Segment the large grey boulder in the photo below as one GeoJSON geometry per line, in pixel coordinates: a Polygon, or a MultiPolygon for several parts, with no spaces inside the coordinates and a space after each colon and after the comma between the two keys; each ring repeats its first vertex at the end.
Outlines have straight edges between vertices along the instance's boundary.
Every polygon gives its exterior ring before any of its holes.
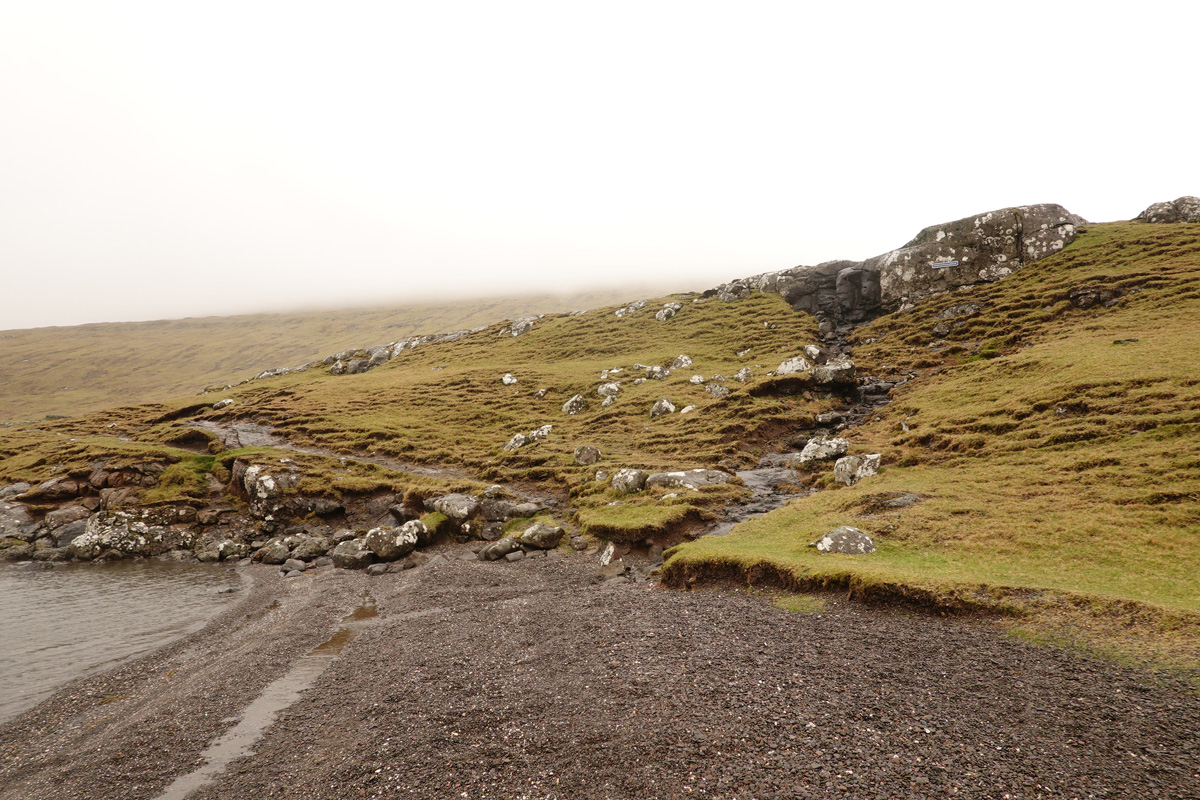
{"type": "Polygon", "coordinates": [[[824,460],[844,455],[848,449],[849,443],[845,439],[820,435],[812,438],[805,446],[796,460],[800,464],[818,460],[824,460]]]}
{"type": "Polygon", "coordinates": [[[1156,203],[1150,206],[1134,218],[1133,222],[1154,223],[1195,223],[1200,222],[1200,197],[1190,196],[1184,196],[1173,201],[1156,203]]]}
{"type": "Polygon", "coordinates": [[[618,471],[613,475],[611,483],[613,489],[620,492],[627,493],[633,493],[641,491],[645,486],[648,477],[647,473],[641,470],[626,468],[618,471]]]}
{"type": "Polygon", "coordinates": [[[345,541],[339,544],[329,553],[335,567],[346,569],[363,569],[375,561],[375,554],[368,548],[363,540],[358,538],[345,541]]]}
{"type": "Polygon", "coordinates": [[[645,487],[697,489],[702,486],[725,484],[732,480],[732,476],[725,472],[718,470],[694,469],[692,470],[665,472],[652,474],[647,477],[645,483],[645,487]]]}
{"type": "Polygon", "coordinates": [[[881,458],[880,454],[846,456],[838,459],[834,468],[834,477],[836,481],[848,486],[852,486],[862,479],[876,475],[880,466],[881,458]]]}
{"type": "Polygon", "coordinates": [[[877,548],[873,540],[866,532],[851,526],[839,526],[809,545],[824,553],[835,553],[855,555],[875,552],[877,548]]]}
{"type": "Polygon", "coordinates": [[[560,527],[554,526],[539,522],[527,528],[521,535],[519,540],[520,544],[540,549],[547,550],[557,547],[564,534],[564,530],[560,527]]]}
{"type": "Polygon", "coordinates": [[[85,532],[72,541],[70,547],[75,556],[84,560],[90,560],[109,550],[130,556],[152,556],[170,551],[191,549],[194,542],[194,535],[186,526],[170,524],[183,518],[172,509],[146,509],[132,512],[119,511],[97,512],[88,519],[85,532]]]}
{"type": "Polygon", "coordinates": [[[369,530],[364,539],[364,544],[380,561],[393,561],[406,556],[414,550],[419,542],[415,530],[408,526],[398,528],[391,526],[381,526],[369,530]]]}

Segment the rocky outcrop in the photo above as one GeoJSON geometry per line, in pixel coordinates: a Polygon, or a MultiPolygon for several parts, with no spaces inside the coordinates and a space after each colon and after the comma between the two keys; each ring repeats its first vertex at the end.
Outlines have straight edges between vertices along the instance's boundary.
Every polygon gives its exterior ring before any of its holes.
{"type": "Polygon", "coordinates": [[[194,534],[187,524],[195,520],[195,510],[188,508],[152,508],[130,511],[97,512],[88,519],[85,532],[70,543],[71,554],[82,560],[91,560],[109,553],[118,556],[154,556],[173,550],[190,549],[194,541],[194,534]]]}
{"type": "Polygon", "coordinates": [[[1173,201],[1156,203],[1150,206],[1134,218],[1133,222],[1152,223],[1200,223],[1200,197],[1190,196],[1184,196],[1173,201]]]}
{"type": "Polygon", "coordinates": [[[780,294],[795,310],[809,312],[822,321],[822,333],[829,333],[836,327],[864,322],[885,313],[905,309],[920,301],[949,290],[997,280],[1034,261],[1057,252],[1072,242],[1083,219],[1057,205],[1045,204],[1002,209],[926,228],[903,247],[861,262],[837,261],[759,275],[726,284],[706,293],[728,302],[759,292],[780,294]]]}

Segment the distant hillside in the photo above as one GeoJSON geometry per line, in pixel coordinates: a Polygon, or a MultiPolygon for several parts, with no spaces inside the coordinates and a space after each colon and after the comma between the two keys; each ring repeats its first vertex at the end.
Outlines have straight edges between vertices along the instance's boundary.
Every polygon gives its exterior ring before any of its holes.
{"type": "Polygon", "coordinates": [[[74,416],[120,404],[158,401],[199,392],[207,385],[235,383],[269,368],[297,365],[345,348],[367,346],[412,336],[479,326],[521,316],[577,310],[630,301],[663,288],[631,287],[563,295],[536,295],[469,299],[373,308],[263,314],[0,331],[0,423],[38,420],[50,416],[74,416]]]}

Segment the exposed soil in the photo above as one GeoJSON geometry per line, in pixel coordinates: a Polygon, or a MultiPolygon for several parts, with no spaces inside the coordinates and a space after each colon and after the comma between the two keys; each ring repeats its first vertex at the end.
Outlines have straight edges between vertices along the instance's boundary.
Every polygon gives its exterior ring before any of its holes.
{"type": "Polygon", "coordinates": [[[378,611],[304,695],[281,715],[246,757],[193,798],[467,797],[472,798],[1121,797],[1200,797],[1200,698],[1182,686],[1151,683],[1144,674],[1014,641],[986,622],[946,619],[862,606],[831,595],[822,614],[791,613],[745,591],[672,592],[644,583],[591,583],[596,562],[582,555],[492,563],[459,561],[452,547],[445,562],[376,578],[327,568],[286,580],[269,567],[249,567],[256,581],[247,598],[197,635],[99,678],[80,682],[0,730],[0,798],[155,798],[175,778],[199,767],[201,750],[233,725],[251,700],[302,655],[332,636],[343,618],[370,597],[378,611]]]}

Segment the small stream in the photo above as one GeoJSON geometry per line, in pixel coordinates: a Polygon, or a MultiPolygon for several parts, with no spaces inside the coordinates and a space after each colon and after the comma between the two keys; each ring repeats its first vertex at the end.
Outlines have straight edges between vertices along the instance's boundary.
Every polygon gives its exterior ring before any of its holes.
{"type": "Polygon", "coordinates": [[[792,500],[813,494],[813,490],[808,490],[797,493],[788,493],[780,490],[780,485],[796,483],[796,476],[792,470],[779,467],[761,467],[753,469],[740,470],[736,474],[752,492],[751,500],[745,504],[730,508],[725,519],[705,531],[704,536],[722,536],[728,534],[735,525],[782,507],[792,500]]]}

